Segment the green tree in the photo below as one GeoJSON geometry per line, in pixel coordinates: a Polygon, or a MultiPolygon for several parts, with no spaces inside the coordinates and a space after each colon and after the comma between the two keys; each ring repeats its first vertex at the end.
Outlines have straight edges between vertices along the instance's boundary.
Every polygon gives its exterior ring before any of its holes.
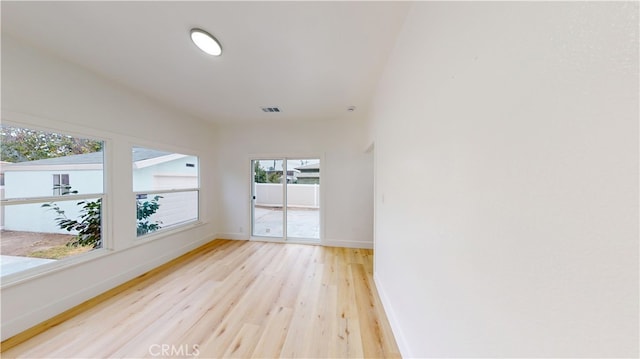
{"type": "MultiPolygon", "coordinates": [[[[51,209],[58,215],[54,220],[60,228],[70,232],[75,231],[77,233],[73,239],[66,244],[70,247],[87,246],[91,245],[94,248],[102,248],[101,227],[101,199],[94,201],[83,201],[77,202],[77,206],[82,206],[79,220],[69,219],[57,203],[54,202],[43,204],[42,207],[51,209]]],[[[162,196],[155,196],[151,201],[137,202],[137,232],[138,236],[156,231],[161,228],[161,222],[157,221],[154,223],[149,222],[149,217],[158,211],[160,206],[159,201],[162,196]]],[[[70,191],[67,193],[73,193],[76,191],[70,191]]]]}
{"type": "Polygon", "coordinates": [[[267,175],[265,170],[260,166],[259,161],[256,161],[254,165],[254,171],[255,175],[254,179],[255,183],[266,183],[267,181],[267,175]]]}
{"type": "Polygon", "coordinates": [[[90,245],[94,248],[102,248],[101,227],[101,199],[94,201],[81,201],[76,204],[82,206],[80,220],[70,219],[65,215],[65,211],[60,208],[58,204],[53,202],[41,205],[42,207],[49,208],[57,213],[57,217],[54,219],[59,227],[70,232],[75,231],[79,233],[66,245],[71,247],[86,246],[90,245]]]}
{"type": "Polygon", "coordinates": [[[280,173],[274,172],[268,175],[268,182],[271,183],[281,183],[281,179],[282,175],[280,173]]]}
{"type": "Polygon", "coordinates": [[[79,154],[97,152],[102,150],[102,142],[98,141],[74,137],[56,133],[2,125],[0,128],[0,160],[11,162],[20,162],[67,156],[75,154],[79,154]]]}
{"type": "Polygon", "coordinates": [[[161,228],[160,224],[163,222],[158,221],[151,223],[148,218],[155,213],[156,213],[160,206],[158,202],[160,198],[164,197],[157,195],[150,201],[145,201],[143,202],[137,201],[137,235],[140,236],[148,233],[153,232],[161,228]]]}

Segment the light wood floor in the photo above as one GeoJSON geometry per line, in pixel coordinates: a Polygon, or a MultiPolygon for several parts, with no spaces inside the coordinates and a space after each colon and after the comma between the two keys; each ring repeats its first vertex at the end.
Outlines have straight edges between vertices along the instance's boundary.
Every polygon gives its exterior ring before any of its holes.
{"type": "Polygon", "coordinates": [[[321,358],[354,357],[400,357],[399,353],[372,281],[372,250],[336,248],[306,245],[216,240],[189,255],[187,259],[153,274],[148,278],[62,323],[2,353],[2,357],[23,357],[36,358],[161,357],[165,348],[164,357],[248,357],[269,358],[276,357],[321,358]]]}

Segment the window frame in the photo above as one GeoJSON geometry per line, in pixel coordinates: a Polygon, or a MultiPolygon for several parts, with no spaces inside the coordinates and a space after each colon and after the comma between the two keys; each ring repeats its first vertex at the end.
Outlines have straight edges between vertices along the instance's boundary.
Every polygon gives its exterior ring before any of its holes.
{"type": "MultiPolygon", "coordinates": [[[[280,152],[267,152],[263,153],[251,153],[245,157],[252,163],[256,160],[273,159],[293,160],[302,159],[318,159],[326,174],[327,163],[326,157],[324,152],[288,152],[284,153],[280,152]]],[[[329,240],[325,238],[326,202],[326,190],[321,190],[319,198],[320,206],[319,238],[310,240],[309,239],[294,237],[286,237],[286,243],[310,244],[323,245],[329,245],[329,240]]],[[[253,211],[253,189],[254,191],[253,180],[255,175],[253,166],[247,166],[248,170],[247,173],[249,177],[248,186],[248,191],[251,204],[247,207],[248,213],[245,223],[249,231],[249,240],[255,241],[278,242],[284,242],[277,240],[281,237],[263,237],[253,235],[252,223],[254,214],[253,211]]],[[[285,194],[283,192],[283,203],[286,203],[285,194]]],[[[284,161],[283,167],[287,166],[284,161]]],[[[324,185],[326,189],[326,179],[324,185]]],[[[286,226],[286,222],[284,222],[283,226],[286,226]]]]}
{"type": "MultiPolygon", "coordinates": [[[[53,195],[56,196],[61,196],[70,194],[68,193],[63,193],[64,186],[68,186],[65,188],[70,188],[70,176],[67,172],[67,174],[59,173],[55,173],[57,174],[53,174],[53,195]],[[66,177],[66,183],[63,182],[66,177]],[[56,183],[56,177],[57,178],[57,182],[59,183],[56,183]]],[[[103,182],[103,193],[104,191],[104,180],[103,182]]],[[[103,165],[103,172],[104,170],[104,164],[103,165]]],[[[103,161],[104,163],[104,158],[103,157],[103,161]]]]}
{"type": "Polygon", "coordinates": [[[178,149],[174,149],[161,146],[142,144],[134,144],[130,145],[131,161],[134,165],[133,152],[135,148],[141,148],[166,152],[174,154],[196,157],[195,166],[197,173],[197,179],[196,183],[197,187],[190,187],[169,189],[151,190],[133,190],[134,182],[134,178],[135,171],[131,172],[132,197],[135,204],[143,195],[147,198],[168,193],[195,192],[197,197],[196,215],[195,219],[158,229],[158,230],[141,235],[137,235],[137,215],[136,218],[136,232],[134,240],[136,242],[154,240],[165,236],[169,234],[184,230],[190,227],[202,224],[201,219],[201,185],[200,156],[196,154],[178,149]]]}
{"type": "Polygon", "coordinates": [[[110,188],[109,173],[113,170],[110,162],[112,147],[112,140],[108,138],[89,133],[75,126],[58,126],[59,123],[38,117],[37,122],[47,123],[49,126],[32,123],[31,116],[8,112],[6,116],[3,112],[2,125],[25,128],[33,130],[62,134],[78,138],[89,139],[102,142],[102,191],[98,193],[69,194],[61,195],[41,196],[25,198],[0,198],[0,205],[4,209],[8,206],[25,204],[46,203],[64,200],[68,201],[92,199],[101,199],[101,232],[102,246],[87,252],[40,265],[17,272],[4,275],[0,277],[0,288],[6,288],[47,274],[51,272],[74,266],[106,255],[112,251],[113,245],[110,235],[111,218],[108,193],[110,188]],[[17,119],[18,121],[5,119],[5,116],[17,119]]]}

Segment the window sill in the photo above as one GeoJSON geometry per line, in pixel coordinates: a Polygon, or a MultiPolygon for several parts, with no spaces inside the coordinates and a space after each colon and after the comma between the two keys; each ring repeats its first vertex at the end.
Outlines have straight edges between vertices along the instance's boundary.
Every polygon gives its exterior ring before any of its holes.
{"type": "Polygon", "coordinates": [[[4,289],[16,285],[69,268],[103,257],[113,252],[111,249],[100,248],[77,256],[42,265],[22,271],[10,274],[0,277],[0,288],[4,289]]]}
{"type": "Polygon", "coordinates": [[[172,228],[165,229],[138,237],[134,238],[134,243],[129,248],[145,244],[149,242],[155,241],[162,238],[186,231],[187,231],[204,226],[207,223],[197,220],[193,221],[178,225],[172,228]]]}
{"type": "Polygon", "coordinates": [[[98,249],[73,257],[42,265],[0,277],[0,288],[4,289],[41,277],[63,270],[65,270],[102,257],[131,248],[146,244],[159,239],[204,226],[207,223],[199,221],[193,221],[173,228],[164,230],[159,233],[150,234],[134,239],[134,244],[125,248],[114,250],[103,248],[98,249]]]}

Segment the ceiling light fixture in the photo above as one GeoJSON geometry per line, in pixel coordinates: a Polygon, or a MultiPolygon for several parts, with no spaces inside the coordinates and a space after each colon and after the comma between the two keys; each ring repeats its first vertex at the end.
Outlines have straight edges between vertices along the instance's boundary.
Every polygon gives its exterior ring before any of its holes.
{"type": "Polygon", "coordinates": [[[222,48],[219,42],[211,34],[201,29],[195,28],[190,31],[190,35],[192,40],[197,47],[206,53],[215,56],[220,56],[222,52],[222,48]]]}

